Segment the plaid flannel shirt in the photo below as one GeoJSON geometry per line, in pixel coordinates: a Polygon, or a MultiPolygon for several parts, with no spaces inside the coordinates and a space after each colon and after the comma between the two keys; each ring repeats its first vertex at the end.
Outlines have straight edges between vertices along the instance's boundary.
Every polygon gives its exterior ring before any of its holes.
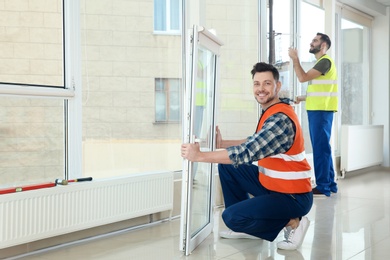
{"type": "Polygon", "coordinates": [[[247,138],[246,142],[240,145],[228,147],[227,149],[230,159],[235,167],[241,164],[249,164],[260,159],[274,155],[284,153],[290,149],[294,141],[296,128],[291,119],[283,113],[276,113],[266,120],[261,130],[253,135],[247,138]]]}

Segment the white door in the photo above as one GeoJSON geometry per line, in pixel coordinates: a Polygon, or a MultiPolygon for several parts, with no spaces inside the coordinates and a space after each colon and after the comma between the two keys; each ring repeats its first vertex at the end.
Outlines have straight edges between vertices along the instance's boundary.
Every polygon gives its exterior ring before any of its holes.
{"type": "MultiPolygon", "coordinates": [[[[203,27],[198,26],[194,26],[191,35],[190,46],[188,46],[188,54],[186,55],[187,67],[184,107],[183,136],[183,142],[199,142],[201,151],[211,151],[215,149],[215,129],[216,91],[217,87],[219,51],[222,44],[216,36],[203,27]]],[[[193,163],[183,159],[182,186],[181,229],[180,249],[188,255],[212,232],[213,224],[213,209],[214,165],[210,163],[193,163]]]]}

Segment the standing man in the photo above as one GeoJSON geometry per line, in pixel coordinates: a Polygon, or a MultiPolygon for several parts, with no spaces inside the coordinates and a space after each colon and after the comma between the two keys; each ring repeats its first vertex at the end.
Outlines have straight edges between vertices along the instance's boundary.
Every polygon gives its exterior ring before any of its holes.
{"type": "Polygon", "coordinates": [[[181,144],[181,157],[193,162],[219,163],[218,168],[225,204],[225,208],[222,217],[226,225],[231,230],[219,232],[222,238],[261,238],[272,242],[283,229],[285,241],[280,241],[277,245],[279,249],[294,250],[301,246],[310,223],[306,215],[312,207],[313,197],[310,179],[310,166],[305,157],[303,134],[298,119],[293,108],[287,103],[282,102],[278,96],[281,86],[278,70],[272,65],[264,63],[257,63],[252,68],[253,89],[254,97],[264,110],[253,135],[241,140],[223,140],[218,127],[216,142],[218,148],[227,148],[222,150],[206,152],[201,152],[198,144],[181,144]],[[257,165],[252,164],[257,161],[257,165]]]}
{"type": "Polygon", "coordinates": [[[326,53],[332,43],[326,34],[318,33],[311,42],[309,52],[315,55],[317,61],[313,68],[306,72],[303,69],[299,60],[297,50],[293,48],[289,48],[289,55],[292,60],[294,69],[298,79],[301,83],[309,81],[306,96],[297,96],[295,102],[306,101],[306,108],[308,115],[309,130],[313,150],[314,168],[316,182],[316,186],[313,190],[313,195],[324,195],[329,197],[333,193],[337,193],[338,188],[335,179],[330,141],[331,132],[334,113],[338,108],[338,96],[337,73],[334,61],[326,53]]]}

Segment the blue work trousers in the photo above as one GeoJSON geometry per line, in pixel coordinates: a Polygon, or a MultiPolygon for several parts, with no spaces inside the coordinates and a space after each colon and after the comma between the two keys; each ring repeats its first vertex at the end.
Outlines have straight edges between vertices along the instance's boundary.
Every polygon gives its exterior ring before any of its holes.
{"type": "Polygon", "coordinates": [[[316,182],[316,188],[325,195],[330,196],[330,192],[337,192],[337,185],[335,182],[335,174],[333,165],[331,145],[330,146],[330,141],[332,125],[334,113],[333,111],[307,111],[308,115],[308,119],[311,143],[312,143],[313,155],[314,171],[316,182]]]}
{"type": "Polygon", "coordinates": [[[236,232],[243,232],[269,241],[273,241],[290,220],[296,218],[300,218],[309,212],[313,203],[313,196],[312,192],[297,194],[288,194],[271,191],[262,186],[258,179],[259,173],[257,165],[242,165],[235,167],[231,165],[219,164],[218,168],[225,205],[225,209],[222,215],[222,217],[227,227],[236,232]]]}

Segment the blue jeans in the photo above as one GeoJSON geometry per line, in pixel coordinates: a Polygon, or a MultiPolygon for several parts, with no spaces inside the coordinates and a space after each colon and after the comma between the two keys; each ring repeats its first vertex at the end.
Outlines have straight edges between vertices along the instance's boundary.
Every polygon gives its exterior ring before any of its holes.
{"type": "Polygon", "coordinates": [[[257,165],[241,165],[236,168],[231,165],[219,164],[218,168],[225,204],[225,208],[222,217],[227,227],[236,232],[243,232],[269,241],[273,241],[290,220],[296,218],[300,218],[309,212],[313,203],[313,196],[312,192],[297,194],[288,194],[271,191],[262,186],[258,178],[259,173],[257,165]],[[254,196],[250,198],[249,194],[254,196]]]}
{"type": "Polygon", "coordinates": [[[321,192],[330,197],[330,192],[337,192],[337,185],[334,180],[335,178],[335,174],[333,165],[332,154],[330,143],[331,132],[334,112],[330,111],[307,111],[308,115],[308,119],[311,143],[312,143],[313,155],[314,171],[316,182],[316,188],[321,192]]]}

